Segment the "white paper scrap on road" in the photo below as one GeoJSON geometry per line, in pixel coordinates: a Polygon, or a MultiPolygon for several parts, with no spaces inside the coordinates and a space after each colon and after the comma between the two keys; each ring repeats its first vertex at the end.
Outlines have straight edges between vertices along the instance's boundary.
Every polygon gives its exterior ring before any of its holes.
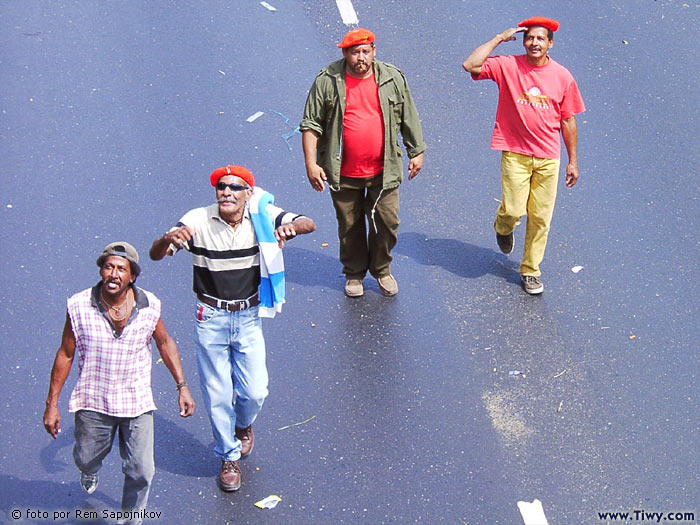
{"type": "Polygon", "coordinates": [[[249,123],[254,121],[263,115],[264,115],[264,112],[260,111],[257,112],[247,118],[246,121],[249,122],[249,123]]]}
{"type": "Polygon", "coordinates": [[[356,13],[351,0],[335,0],[340,13],[342,20],[345,25],[355,25],[359,24],[359,20],[356,13]]]}
{"type": "Polygon", "coordinates": [[[577,266],[579,265],[572,267],[571,271],[574,273],[576,273],[580,272],[583,268],[583,266],[577,266]]]}
{"type": "Polygon", "coordinates": [[[544,512],[541,501],[535,498],[532,503],[524,501],[518,501],[517,505],[519,509],[525,525],[548,525],[544,512]]]}
{"type": "Polygon", "coordinates": [[[277,9],[268,3],[264,1],[260,2],[261,5],[271,11],[276,11],[277,9]]]}

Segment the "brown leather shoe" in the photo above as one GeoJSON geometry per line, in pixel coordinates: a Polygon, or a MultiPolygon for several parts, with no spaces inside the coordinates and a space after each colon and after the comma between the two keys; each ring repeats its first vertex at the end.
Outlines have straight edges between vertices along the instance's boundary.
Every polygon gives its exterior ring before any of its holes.
{"type": "Polygon", "coordinates": [[[241,442],[241,457],[247,456],[252,452],[254,444],[254,434],[252,429],[252,425],[242,429],[237,427],[235,429],[235,435],[241,442]]]}
{"type": "Polygon", "coordinates": [[[389,275],[382,276],[377,279],[379,287],[382,293],[386,296],[392,296],[398,294],[398,285],[393,275],[389,274],[389,275]]]}
{"type": "Polygon", "coordinates": [[[229,492],[238,490],[240,488],[242,480],[242,474],[240,469],[238,460],[230,461],[223,460],[220,473],[218,479],[218,483],[219,487],[222,491],[229,492]]]}

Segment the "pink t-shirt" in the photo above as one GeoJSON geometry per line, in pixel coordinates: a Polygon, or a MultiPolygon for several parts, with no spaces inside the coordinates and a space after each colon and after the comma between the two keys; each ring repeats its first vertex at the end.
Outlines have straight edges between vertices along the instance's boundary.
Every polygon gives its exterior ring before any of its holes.
{"type": "Polygon", "coordinates": [[[499,90],[499,99],[495,125],[491,145],[492,149],[507,151],[541,158],[556,159],[560,157],[561,144],[560,139],[561,120],[586,110],[576,83],[569,71],[551,58],[542,66],[533,66],[527,61],[526,54],[515,56],[495,56],[487,58],[482,67],[479,75],[471,75],[474,80],[490,79],[497,83],[499,90]]]}
{"type": "Polygon", "coordinates": [[[364,79],[358,79],[346,73],[346,105],[343,122],[343,148],[340,174],[343,176],[364,178],[373,176],[383,171],[384,157],[384,126],[377,86],[374,75],[364,79]]]}

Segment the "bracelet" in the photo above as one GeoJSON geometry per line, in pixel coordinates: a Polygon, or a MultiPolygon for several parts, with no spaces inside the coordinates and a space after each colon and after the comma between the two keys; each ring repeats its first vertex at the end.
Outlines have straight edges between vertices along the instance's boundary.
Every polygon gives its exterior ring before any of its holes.
{"type": "Polygon", "coordinates": [[[183,381],[177,384],[176,387],[178,391],[182,389],[183,387],[187,387],[188,386],[187,382],[183,380],[183,381]]]}

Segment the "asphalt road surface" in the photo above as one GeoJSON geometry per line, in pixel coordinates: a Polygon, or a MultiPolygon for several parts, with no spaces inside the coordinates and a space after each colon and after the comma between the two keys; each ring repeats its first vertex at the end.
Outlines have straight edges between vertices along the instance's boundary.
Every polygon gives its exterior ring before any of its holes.
{"type": "MultiPolygon", "coordinates": [[[[64,431],[54,443],[40,424],[51,364],[59,343],[67,297],[97,282],[96,257],[107,242],[127,239],[144,258],[139,284],[162,298],[164,323],[176,339],[198,408],[192,419],[178,418],[173,380],[154,355],[153,388],[156,401],[156,474],[148,506],[160,523],[263,524],[392,523],[523,524],[517,501],[541,500],[549,524],[615,523],[598,512],[626,512],[642,524],[641,513],[695,512],[690,524],[700,521],[699,274],[699,3],[689,0],[565,2],[354,0],[360,25],[376,31],[378,58],[398,65],[409,79],[429,147],[421,175],[401,187],[401,228],[392,268],[401,289],[396,298],[381,297],[375,281],[367,278],[364,298],[345,298],[329,190],[317,195],[307,184],[297,126],[314,74],[341,55],[335,45],[347,30],[334,1],[275,0],[272,12],[256,1],[118,2],[0,1],[0,246],[0,334],[4,346],[0,376],[0,520],[4,523],[70,523],[119,508],[122,479],[117,449],[106,459],[95,494],[82,493],[71,454],[73,422],[66,406],[77,375],[75,365],[60,399],[64,431]],[[146,259],[149,245],[189,209],[213,202],[208,173],[227,163],[245,164],[282,207],[311,216],[319,226],[315,233],[292,241],[285,250],[288,301],[281,316],[264,323],[271,383],[269,397],[255,425],[256,451],[243,462],[243,487],[226,495],[215,486],[218,464],[199,388],[192,339],[191,259],[187,253],[157,264],[146,259]],[[530,298],[520,289],[517,272],[525,226],[516,231],[516,251],[506,258],[495,245],[492,223],[500,192],[499,154],[488,149],[498,93],[493,82],[471,82],[460,63],[477,45],[535,13],[561,21],[551,55],[575,74],[588,110],[578,118],[581,179],[572,190],[561,184],[543,269],[544,295],[530,298]],[[283,499],[275,509],[259,510],[253,503],[274,493],[283,499]]],[[[500,53],[522,53],[520,42],[499,46],[500,53]]]]}

